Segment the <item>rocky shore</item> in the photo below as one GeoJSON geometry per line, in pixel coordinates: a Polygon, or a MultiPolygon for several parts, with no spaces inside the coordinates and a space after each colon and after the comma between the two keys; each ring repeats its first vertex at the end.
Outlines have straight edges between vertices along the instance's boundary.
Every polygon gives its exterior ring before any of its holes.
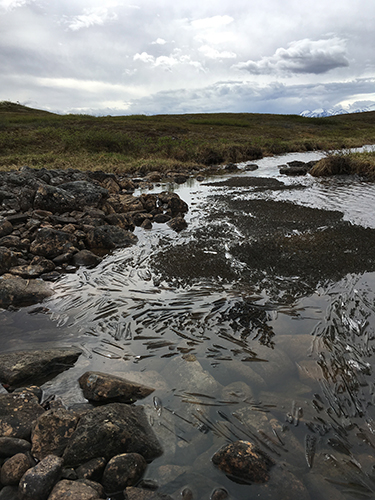
{"type": "MultiPolygon", "coordinates": [[[[132,233],[137,225],[148,231],[155,224],[167,224],[177,232],[187,227],[184,216],[188,210],[187,204],[175,193],[165,191],[155,194],[132,195],[137,188],[149,188],[161,180],[161,175],[155,171],[142,179],[117,176],[99,171],[83,172],[76,170],[52,170],[23,167],[18,171],[2,172],[0,178],[0,308],[24,306],[39,302],[53,293],[51,284],[61,273],[73,271],[79,266],[93,267],[99,263],[103,255],[114,249],[136,244],[138,238],[132,233]]],[[[182,183],[188,177],[175,173],[169,180],[182,183]]]]}
{"type": "MultiPolygon", "coordinates": [[[[18,352],[0,355],[0,466],[0,500],[63,500],[71,497],[77,500],[89,500],[99,498],[130,500],[172,500],[171,496],[157,492],[157,483],[143,480],[147,465],[163,453],[163,449],[150,423],[150,417],[145,407],[136,403],[154,392],[153,388],[116,376],[94,371],[85,372],[79,379],[79,385],[87,402],[75,408],[68,408],[58,399],[49,398],[45,399],[41,388],[32,384],[34,380],[53,377],[58,371],[72,367],[82,353],[74,348],[41,351],[18,352]],[[31,381],[31,385],[23,386],[24,381],[31,381]]],[[[248,441],[238,441],[222,448],[212,458],[212,462],[227,475],[247,483],[266,483],[269,479],[269,472],[274,463],[266,454],[248,441]]],[[[224,488],[217,488],[212,491],[211,500],[223,500],[230,497],[224,488]]],[[[184,488],[178,497],[193,500],[193,495],[189,488],[184,488]]],[[[155,397],[155,407],[158,401],[155,397]]]]}

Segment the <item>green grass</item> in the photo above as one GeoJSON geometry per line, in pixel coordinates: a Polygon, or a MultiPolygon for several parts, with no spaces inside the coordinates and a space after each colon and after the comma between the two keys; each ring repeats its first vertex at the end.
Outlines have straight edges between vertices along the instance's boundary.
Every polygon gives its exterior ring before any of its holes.
{"type": "Polygon", "coordinates": [[[142,167],[143,170],[160,170],[183,169],[235,162],[256,160],[264,156],[290,152],[349,148],[375,143],[375,112],[316,119],[290,115],[253,114],[249,113],[226,113],[146,116],[142,115],[111,117],[95,117],[87,115],[59,115],[5,101],[0,103],[0,169],[6,170],[24,165],[51,168],[76,168],[86,170],[101,170],[118,172],[135,171],[142,167]]]}

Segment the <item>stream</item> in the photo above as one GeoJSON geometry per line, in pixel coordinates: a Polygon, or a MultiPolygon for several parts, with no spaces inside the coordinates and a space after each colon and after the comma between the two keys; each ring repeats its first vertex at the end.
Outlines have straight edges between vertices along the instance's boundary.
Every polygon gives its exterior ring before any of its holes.
{"type": "Polygon", "coordinates": [[[318,178],[279,175],[278,166],[294,160],[308,161],[322,158],[321,152],[291,154],[257,160],[258,170],[248,172],[246,162],[228,175],[178,185],[158,186],[150,193],[172,188],[189,205],[188,228],[177,234],[164,224],[155,224],[149,232],[137,227],[138,245],[112,252],[94,269],[79,268],[76,273],[63,275],[54,285],[56,294],[41,304],[14,311],[0,311],[1,352],[76,345],[84,351],[74,367],[43,385],[45,397],[55,393],[70,408],[85,402],[77,378],[88,369],[107,372],[154,387],[156,391],[140,403],[147,405],[150,421],[166,452],[148,466],[145,477],[161,485],[159,491],[180,499],[185,487],[192,491],[194,500],[208,500],[214,488],[226,488],[230,499],[284,499],[338,500],[375,497],[375,381],[374,377],[375,301],[375,184],[352,177],[318,178]],[[254,441],[276,462],[267,485],[242,485],[229,479],[212,464],[211,457],[223,444],[240,439],[254,441]]]}

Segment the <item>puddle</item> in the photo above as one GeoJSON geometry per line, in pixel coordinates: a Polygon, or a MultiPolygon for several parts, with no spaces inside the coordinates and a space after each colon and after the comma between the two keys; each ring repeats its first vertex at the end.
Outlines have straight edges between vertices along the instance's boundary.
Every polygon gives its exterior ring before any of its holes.
{"type": "Polygon", "coordinates": [[[307,162],[320,154],[313,153],[260,160],[258,171],[231,174],[225,178],[194,181],[173,188],[189,204],[188,229],[177,235],[165,225],[155,225],[151,231],[135,230],[140,242],[134,247],[115,251],[93,270],[80,269],[75,275],[65,275],[56,284],[56,295],[39,306],[0,313],[0,339],[3,352],[21,349],[76,345],[84,351],[76,366],[43,387],[47,396],[54,391],[69,405],[84,401],[77,380],[85,370],[98,370],[126,377],[155,387],[155,392],[145,400],[151,423],[164,445],[165,454],[150,465],[145,476],[162,484],[160,491],[181,499],[181,491],[189,486],[196,499],[209,499],[213,488],[226,488],[232,500],[253,497],[264,499],[289,498],[331,499],[372,498],[375,492],[374,471],[375,428],[373,359],[375,328],[375,219],[374,215],[375,185],[352,179],[287,178],[279,174],[276,166],[299,158],[307,162]],[[209,459],[223,444],[240,439],[255,441],[277,464],[267,485],[238,485],[216,469],[209,459]]]}

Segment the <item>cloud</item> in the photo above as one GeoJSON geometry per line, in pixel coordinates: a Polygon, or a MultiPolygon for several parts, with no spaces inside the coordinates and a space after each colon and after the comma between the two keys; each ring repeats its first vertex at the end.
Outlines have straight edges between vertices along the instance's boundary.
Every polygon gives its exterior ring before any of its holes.
{"type": "Polygon", "coordinates": [[[153,45],[163,45],[167,43],[166,40],[165,40],[161,38],[158,38],[154,41],[150,43],[153,45]]]}
{"type": "Polygon", "coordinates": [[[159,67],[163,67],[170,70],[174,66],[186,64],[195,67],[196,69],[204,71],[202,64],[198,61],[192,60],[191,56],[186,54],[180,54],[180,50],[176,49],[173,53],[168,56],[164,55],[156,57],[146,52],[136,53],[133,57],[133,61],[140,61],[146,64],[150,65],[154,68],[159,67]]]}
{"type": "Polygon", "coordinates": [[[278,48],[273,56],[264,57],[258,61],[251,60],[234,65],[233,68],[244,70],[256,75],[277,73],[296,74],[322,74],[336,68],[350,66],[346,54],[346,45],[345,40],[335,37],[329,39],[316,40],[304,39],[291,42],[287,49],[282,48],[278,48]]]}
{"type": "Polygon", "coordinates": [[[221,51],[221,52],[213,48],[208,45],[202,45],[198,50],[206,57],[212,59],[221,59],[236,58],[237,56],[234,52],[226,51],[221,51]]]}
{"type": "Polygon", "coordinates": [[[191,21],[191,26],[196,29],[200,30],[213,29],[217,29],[227,25],[234,21],[233,17],[226,15],[221,16],[219,15],[210,17],[204,18],[191,21]]]}
{"type": "Polygon", "coordinates": [[[10,11],[17,8],[32,2],[33,0],[0,0],[0,7],[5,10],[10,11]]]}
{"type": "Polygon", "coordinates": [[[108,9],[104,7],[96,7],[98,8],[83,9],[84,14],[74,16],[70,21],[66,21],[70,30],[75,31],[95,25],[102,25],[108,21],[112,21],[117,19],[117,15],[114,13],[109,13],[108,9]]]}

